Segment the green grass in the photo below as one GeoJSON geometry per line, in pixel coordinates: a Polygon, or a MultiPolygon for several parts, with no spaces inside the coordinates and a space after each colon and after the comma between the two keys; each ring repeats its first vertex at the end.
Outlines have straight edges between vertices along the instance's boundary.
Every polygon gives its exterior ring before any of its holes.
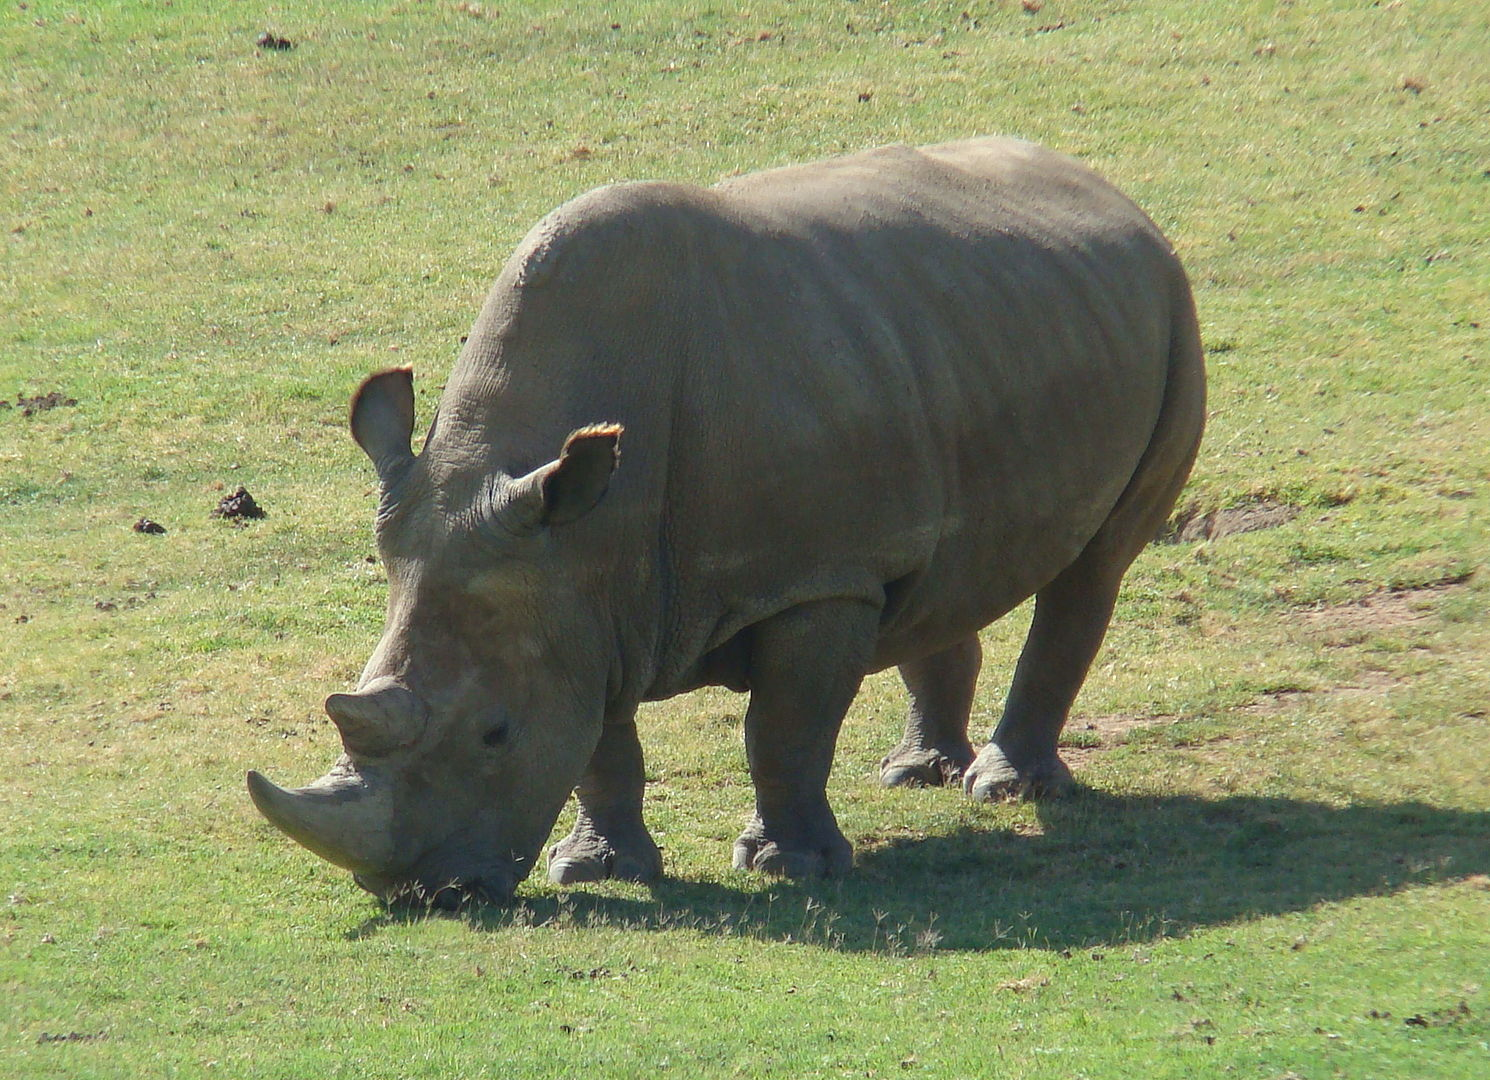
{"type": "MultiPolygon", "coordinates": [[[[78,404],[0,418],[0,1074],[21,1077],[489,1077],[597,1076],[1481,1077],[1490,1063],[1490,998],[1482,960],[1490,924],[1490,633],[1484,565],[1490,492],[1490,351],[1486,27],[1476,0],[1281,3],[902,3],[765,0],[744,10],[689,2],[176,4],[30,0],[0,13],[0,397],[62,392],[78,404]],[[354,680],[382,625],[382,571],[368,562],[374,481],[343,428],[347,393],[371,369],[413,362],[424,422],[489,280],[540,213],[597,183],[651,177],[699,180],[896,140],[924,142],[995,131],[1081,155],[1132,193],[1171,235],[1192,273],[1211,358],[1211,428],[1183,507],[1198,512],[1276,502],[1299,512],[1277,529],[1149,549],[1137,563],[1067,739],[1085,789],[1067,803],[973,807],[950,791],[885,792],[874,785],[878,757],[897,739],[903,700],[893,675],[872,677],[849,715],[830,792],[859,864],[844,882],[772,884],[726,867],[750,800],[739,741],[741,698],[711,690],[647,709],[648,813],[671,875],[659,887],[523,885],[517,909],[424,919],[389,914],[255,816],[241,785],[248,766],[287,781],[317,776],[338,748],[318,702],[354,680]],[[270,517],[237,529],[208,514],[238,484],[249,486],[270,517]],[[296,42],[286,53],[254,49],[265,29],[296,42]],[[145,515],[167,527],[164,537],[130,530],[145,515]]],[[[1028,613],[990,627],[975,725],[995,720],[1028,613]]]]}

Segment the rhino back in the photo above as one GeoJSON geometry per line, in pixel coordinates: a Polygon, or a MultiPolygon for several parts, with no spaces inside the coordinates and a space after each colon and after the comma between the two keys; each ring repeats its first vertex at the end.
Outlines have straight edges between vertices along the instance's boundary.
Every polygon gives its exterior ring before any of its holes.
{"type": "Polygon", "coordinates": [[[494,288],[440,407],[458,443],[510,475],[542,463],[568,429],[601,420],[626,424],[622,464],[605,504],[568,536],[569,549],[593,564],[597,544],[608,553],[618,622],[648,626],[637,639],[647,696],[661,696],[711,678],[700,662],[758,619],[808,599],[848,595],[886,606],[877,664],[898,663],[974,631],[1024,599],[1070,563],[1105,520],[1149,443],[1163,400],[1173,321],[1189,308],[1183,276],[1164,238],[1126,198],[1072,160],[1005,139],[918,149],[894,148],[739,178],[708,190],[656,183],[599,190],[563,208],[533,230],[494,288]]]}

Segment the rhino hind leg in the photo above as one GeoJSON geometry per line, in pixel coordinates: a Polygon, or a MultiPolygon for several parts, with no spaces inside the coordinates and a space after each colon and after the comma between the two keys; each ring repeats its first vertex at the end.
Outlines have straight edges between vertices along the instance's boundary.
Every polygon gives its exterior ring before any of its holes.
{"type": "Polygon", "coordinates": [[[1069,770],[1057,754],[1057,742],[1072,705],[1104,637],[1126,569],[1160,529],[1183,488],[1196,454],[1204,418],[1204,390],[1198,340],[1191,315],[1181,326],[1175,342],[1170,382],[1156,432],[1134,475],[1110,515],[1076,560],[1036,595],[1035,612],[1000,723],[963,778],[966,792],[977,801],[997,801],[1006,798],[1064,794],[1075,785],[1069,770]]]}
{"type": "Polygon", "coordinates": [[[900,665],[900,673],[909,693],[910,705],[902,742],[881,761],[880,781],[886,787],[904,786],[919,787],[958,784],[975,756],[966,732],[983,651],[975,634],[940,652],[900,665]]]}
{"type": "Polygon", "coordinates": [[[610,879],[650,882],[662,877],[662,861],[660,851],[646,828],[642,814],[644,775],[642,752],[634,722],[607,723],[576,793],[579,805],[578,819],[569,836],[552,847],[549,853],[548,877],[558,885],[610,879]]]}
{"type": "Polygon", "coordinates": [[[871,656],[879,621],[878,607],[848,599],[812,602],[788,610],[752,628],[749,665],[750,702],[745,721],[746,750],[756,797],[755,814],[733,848],[733,866],[774,876],[800,878],[839,875],[852,867],[852,847],[839,828],[825,793],[840,724],[858,689],[871,656]]]}
{"type": "Polygon", "coordinates": [[[1072,775],[1057,753],[1057,742],[1071,706],[1105,634],[1116,597],[1116,575],[1109,575],[1113,580],[1092,580],[1079,562],[1038,593],[1032,624],[1018,663],[1001,721],[964,776],[964,789],[974,800],[991,802],[1023,797],[1060,796],[1073,787],[1072,775]]]}
{"type": "Polygon", "coordinates": [[[964,788],[974,799],[990,802],[1010,797],[1061,794],[1073,787],[1070,771],[1057,754],[1057,740],[1071,707],[1105,635],[1123,574],[1142,549],[1155,537],[1180,494],[1196,457],[1205,418],[1205,382],[1199,334],[1187,288],[1181,288],[1170,348],[1168,378],[1163,404],[1150,443],[1112,512],[1075,561],[1036,594],[1035,614],[999,725],[964,777],[964,788]]]}
{"type": "Polygon", "coordinates": [[[1162,525],[1189,471],[1188,455],[1177,470],[1168,474],[1140,473],[1105,524],[1074,563],[1036,594],[1034,614],[999,725],[964,776],[964,790],[976,801],[1000,801],[1011,798],[1064,795],[1074,787],[1072,775],[1057,753],[1058,738],[1107,630],[1125,570],[1162,525]]]}

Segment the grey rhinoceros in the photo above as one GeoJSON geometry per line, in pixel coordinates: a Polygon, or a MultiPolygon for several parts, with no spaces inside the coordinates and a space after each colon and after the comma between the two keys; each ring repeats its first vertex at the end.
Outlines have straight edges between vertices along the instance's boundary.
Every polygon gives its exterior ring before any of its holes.
{"type": "Polygon", "coordinates": [[[639,704],[712,684],[750,693],[744,733],[756,807],[734,849],[735,866],[794,877],[845,871],[853,856],[825,796],[838,728],[866,673],[898,665],[911,700],[903,739],[881,764],[885,784],[961,783],[975,800],[1053,791],[1070,783],[1056,740],[1107,627],[1124,570],[1162,525],[1191,469],[1205,417],[1203,360],[1191,292],[1172,247],[1134,203],[1074,160],[1017,140],[981,139],[914,149],[898,146],[730,179],[712,188],[653,182],[606,186],[560,206],[529,232],[496,281],[450,376],[422,452],[412,453],[412,372],[389,370],[366,380],[351,403],[350,428],[382,481],[375,533],[390,584],[386,628],[355,690],[326,699],[346,751],[322,780],[292,791],[249,773],[251,797],[269,821],[382,897],[507,899],[532,868],[571,790],[578,793],[578,823],[549,853],[553,880],[656,879],[663,864],[643,821],[644,764],[634,720],[639,704]],[[1035,614],[999,724],[977,754],[966,735],[983,627],[1034,595],[1035,614]]]}

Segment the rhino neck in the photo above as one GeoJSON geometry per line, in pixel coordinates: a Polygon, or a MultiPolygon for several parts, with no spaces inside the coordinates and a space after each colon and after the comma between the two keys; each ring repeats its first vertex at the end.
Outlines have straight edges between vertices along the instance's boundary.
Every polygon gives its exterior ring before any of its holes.
{"type": "Polygon", "coordinates": [[[690,350],[678,314],[698,306],[678,291],[696,287],[693,277],[672,266],[690,250],[687,243],[605,244],[606,230],[641,221],[652,238],[688,229],[664,203],[672,194],[643,186],[575,204],[530,232],[495,284],[446,383],[436,424],[423,454],[450,487],[474,491],[494,476],[519,477],[553,459],[570,433],[592,424],[622,424],[619,465],[603,499],[585,518],[553,530],[547,541],[548,570],[574,585],[603,629],[608,700],[639,702],[654,683],[668,645],[678,637],[673,601],[679,594],[670,579],[671,537],[666,526],[674,426],[681,411],[697,407],[682,396],[690,350]]]}

